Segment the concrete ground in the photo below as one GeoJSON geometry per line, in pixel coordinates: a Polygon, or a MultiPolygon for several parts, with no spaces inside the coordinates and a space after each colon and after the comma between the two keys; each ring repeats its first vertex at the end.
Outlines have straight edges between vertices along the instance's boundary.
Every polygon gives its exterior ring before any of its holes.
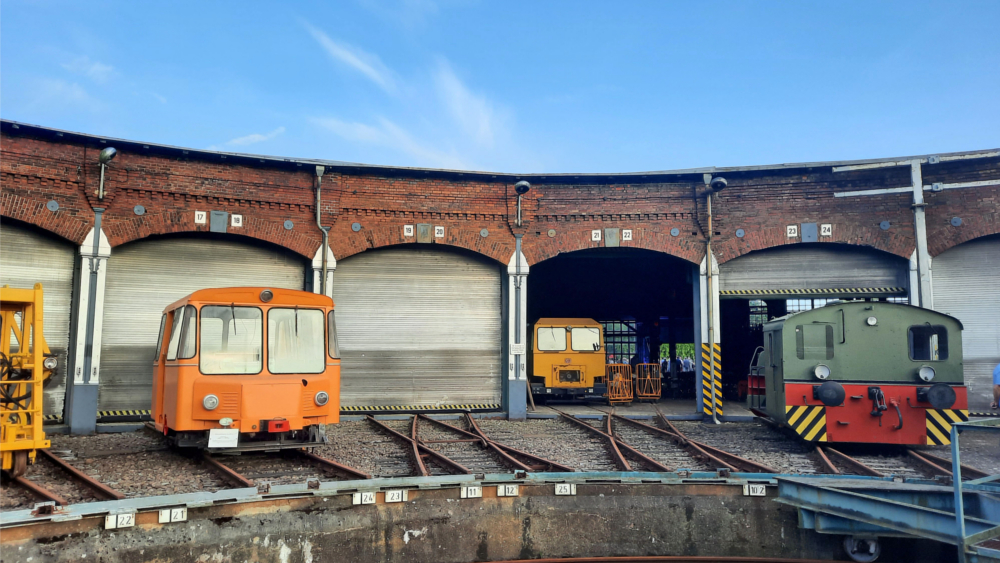
{"type": "MultiPolygon", "coordinates": [[[[629,417],[648,417],[655,416],[658,408],[670,420],[701,420],[702,416],[701,411],[696,411],[693,399],[662,399],[656,402],[636,402],[626,405],[615,405],[614,412],[619,415],[629,417]]],[[[549,401],[546,405],[538,404],[533,411],[530,404],[528,408],[528,418],[537,418],[558,416],[557,410],[576,416],[584,416],[589,415],[602,416],[613,408],[602,402],[571,402],[549,401]]],[[[734,422],[752,421],[755,417],[741,402],[723,401],[723,421],[734,422]]]]}

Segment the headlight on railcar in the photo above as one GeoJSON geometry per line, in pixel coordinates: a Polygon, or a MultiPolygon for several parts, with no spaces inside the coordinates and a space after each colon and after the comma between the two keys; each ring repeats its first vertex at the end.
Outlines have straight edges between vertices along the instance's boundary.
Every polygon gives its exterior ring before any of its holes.
{"type": "Polygon", "coordinates": [[[58,361],[56,357],[46,357],[43,361],[43,367],[48,370],[55,370],[58,364],[58,361]]]}
{"type": "Polygon", "coordinates": [[[218,397],[213,394],[209,394],[204,397],[203,402],[203,407],[207,410],[212,410],[216,409],[219,405],[219,401],[218,397]]]}
{"type": "Polygon", "coordinates": [[[818,364],[814,369],[814,376],[821,380],[826,380],[831,374],[831,370],[828,366],[823,364],[818,364]]]}
{"type": "Polygon", "coordinates": [[[923,366],[918,370],[918,374],[921,380],[928,382],[932,381],[936,374],[935,370],[929,366],[923,366]]]}
{"type": "Polygon", "coordinates": [[[329,400],[329,396],[327,392],[321,391],[315,394],[314,400],[317,406],[323,406],[327,404],[329,400]]]}

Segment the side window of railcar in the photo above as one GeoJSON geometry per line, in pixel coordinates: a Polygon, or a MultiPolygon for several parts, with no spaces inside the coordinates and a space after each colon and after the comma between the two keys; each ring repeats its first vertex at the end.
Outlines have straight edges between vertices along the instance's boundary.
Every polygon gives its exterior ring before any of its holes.
{"type": "Polygon", "coordinates": [[[946,327],[937,325],[924,325],[920,326],[910,326],[908,333],[909,358],[914,361],[939,361],[948,359],[948,350],[947,331],[946,327]]]}
{"type": "Polygon", "coordinates": [[[796,352],[798,359],[832,359],[834,355],[834,332],[832,324],[816,323],[815,324],[801,325],[796,325],[796,352]]]}
{"type": "Polygon", "coordinates": [[[172,329],[169,343],[168,345],[167,360],[176,360],[180,339],[184,309],[182,306],[172,312],[172,329]]]}
{"type": "Polygon", "coordinates": [[[538,349],[541,351],[566,351],[566,329],[563,327],[540,327],[537,329],[538,339],[538,349]]]}
{"type": "Polygon", "coordinates": [[[196,344],[197,328],[196,324],[197,318],[197,312],[194,306],[189,305],[185,308],[184,323],[180,338],[181,345],[178,354],[178,359],[189,359],[194,357],[196,353],[196,344]]]}
{"type": "Polygon", "coordinates": [[[200,371],[204,374],[216,375],[258,374],[262,371],[263,319],[262,311],[255,307],[215,306],[204,306],[201,311],[201,352],[199,360],[200,371]]]}
{"type": "Polygon", "coordinates": [[[271,308],[268,313],[268,368],[271,373],[279,374],[294,373],[321,373],[325,370],[324,341],[324,320],[322,311],[313,309],[303,309],[271,308]]]}
{"type": "Polygon", "coordinates": [[[571,346],[573,351],[598,351],[600,348],[600,330],[595,327],[575,327],[571,329],[571,346]]]}
{"type": "Polygon", "coordinates": [[[330,311],[328,315],[328,344],[329,348],[328,352],[331,358],[340,358],[339,345],[337,338],[336,324],[335,319],[335,311],[330,311]]]}
{"type": "Polygon", "coordinates": [[[165,328],[165,324],[167,315],[165,314],[161,316],[161,322],[158,334],[158,338],[155,350],[154,362],[158,361],[161,353],[164,334],[165,328]]]}

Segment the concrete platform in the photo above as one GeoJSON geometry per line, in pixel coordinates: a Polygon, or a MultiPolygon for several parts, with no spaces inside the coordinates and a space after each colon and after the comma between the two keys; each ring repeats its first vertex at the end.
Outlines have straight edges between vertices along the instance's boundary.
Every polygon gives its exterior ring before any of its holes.
{"type": "MultiPolygon", "coordinates": [[[[650,418],[656,415],[657,407],[669,420],[702,420],[704,414],[695,411],[693,399],[662,399],[656,402],[635,402],[629,405],[619,405],[614,407],[615,414],[631,418],[650,418]]],[[[560,402],[552,401],[546,405],[537,405],[534,411],[528,405],[528,418],[556,418],[559,413],[554,409],[582,418],[590,416],[601,417],[613,408],[604,403],[598,402],[585,403],[579,402],[560,402]]],[[[727,401],[723,403],[723,415],[720,419],[725,422],[748,422],[757,418],[740,402],[731,402],[727,401]]]]}

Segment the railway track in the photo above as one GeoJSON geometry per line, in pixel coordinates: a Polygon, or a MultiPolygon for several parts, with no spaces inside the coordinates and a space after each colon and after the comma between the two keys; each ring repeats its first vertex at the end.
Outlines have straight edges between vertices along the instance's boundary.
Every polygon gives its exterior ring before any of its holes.
{"type": "MultiPolygon", "coordinates": [[[[934,451],[886,447],[808,444],[788,436],[779,429],[758,423],[712,425],[670,421],[661,414],[648,421],[630,420],[608,408],[600,419],[581,420],[569,416],[514,422],[503,420],[477,420],[467,413],[464,418],[440,421],[423,415],[401,420],[377,420],[373,417],[329,426],[329,443],[309,452],[294,450],[274,454],[204,455],[168,448],[161,434],[147,431],[82,437],[54,436],[52,450],[43,453],[23,478],[3,482],[3,510],[26,508],[46,499],[59,504],[87,503],[110,498],[131,498],[202,491],[376,477],[554,471],[729,471],[800,474],[830,473],[880,476],[931,477],[950,474],[951,462],[934,451]]],[[[962,476],[970,480],[988,473],[965,465],[962,476]]]]}

